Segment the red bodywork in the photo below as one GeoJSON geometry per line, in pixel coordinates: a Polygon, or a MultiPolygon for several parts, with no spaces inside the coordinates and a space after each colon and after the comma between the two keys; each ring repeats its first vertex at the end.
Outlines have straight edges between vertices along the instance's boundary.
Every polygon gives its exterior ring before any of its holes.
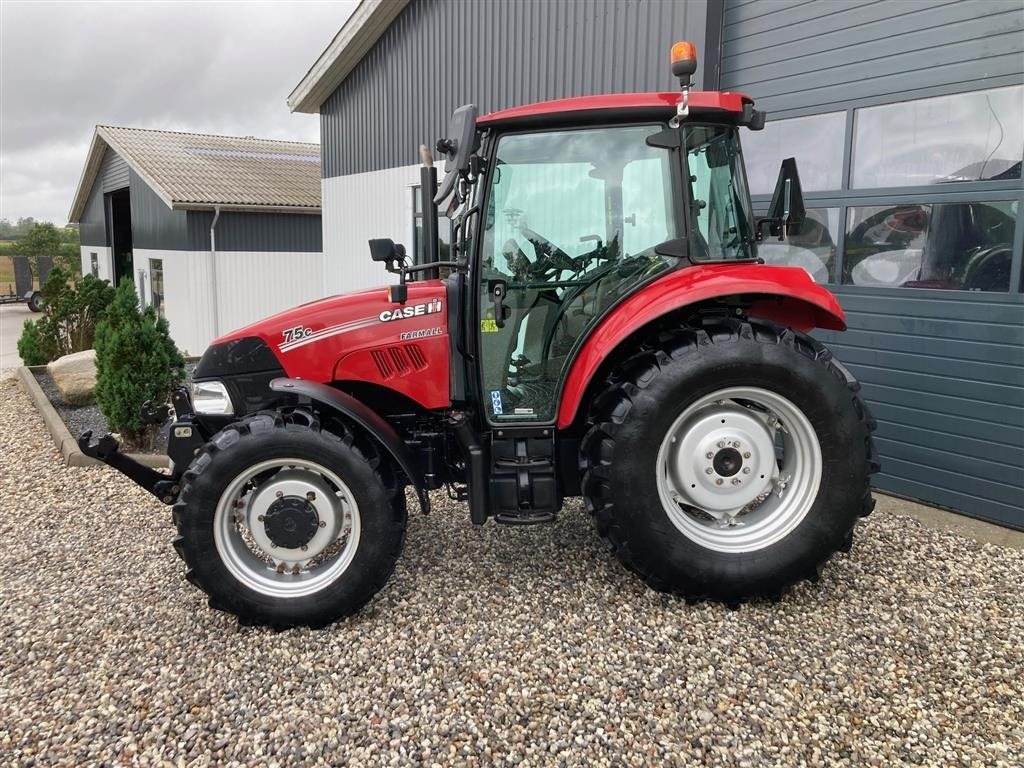
{"type": "MultiPolygon", "coordinates": [[[[619,112],[663,110],[668,114],[674,113],[681,96],[680,91],[599,95],[568,98],[536,103],[497,111],[480,117],[477,121],[477,126],[486,127],[496,124],[564,114],[571,117],[575,114],[607,110],[619,112]]],[[[689,109],[697,111],[719,111],[742,113],[744,104],[754,104],[750,97],[740,93],[691,91],[688,98],[689,109]]]]}
{"type": "Polygon", "coordinates": [[[750,305],[747,313],[805,332],[817,327],[845,330],[845,317],[839,302],[831,292],[815,283],[806,271],[798,267],[781,267],[747,263],[702,265],[675,270],[634,294],[616,308],[591,332],[569,370],[559,407],[557,425],[562,429],[572,424],[590,381],[610,352],[642,326],[681,307],[718,297],[744,295],[763,295],[750,305]]]}
{"type": "Polygon", "coordinates": [[[277,357],[288,376],[322,383],[352,381],[374,383],[401,393],[429,410],[450,406],[449,385],[450,358],[445,285],[437,280],[414,282],[408,285],[408,301],[403,305],[392,303],[385,287],[330,297],[293,308],[221,337],[214,344],[244,337],[260,337],[277,357]],[[410,314],[391,319],[395,312],[410,314]]]}

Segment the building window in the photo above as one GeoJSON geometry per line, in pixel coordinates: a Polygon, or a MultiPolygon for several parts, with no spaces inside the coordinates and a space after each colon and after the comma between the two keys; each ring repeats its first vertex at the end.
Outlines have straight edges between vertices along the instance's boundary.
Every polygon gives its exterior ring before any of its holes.
{"type": "Polygon", "coordinates": [[[840,229],[840,208],[808,208],[799,233],[788,236],[785,241],[767,239],[758,245],[758,256],[770,264],[801,267],[818,283],[830,283],[836,280],[836,259],[838,236],[840,229]]]}
{"type": "MultiPolygon", "coordinates": [[[[423,218],[421,194],[420,186],[411,187],[413,198],[413,256],[415,264],[422,264],[426,260],[424,251],[426,246],[423,240],[423,229],[422,222],[423,218]]],[[[439,208],[437,223],[439,246],[438,260],[449,260],[452,224],[450,219],[445,215],[441,213],[439,208]]]]}
{"type": "Polygon", "coordinates": [[[149,259],[150,285],[151,303],[160,318],[165,316],[164,303],[164,280],[162,259],[149,259]]]}
{"type": "Polygon", "coordinates": [[[853,188],[903,187],[963,181],[1020,179],[1022,156],[1024,152],[1024,86],[1014,86],[859,109],[856,110],[851,181],[853,188]]]}
{"type": "Polygon", "coordinates": [[[855,285],[1005,292],[1009,290],[1014,232],[1020,205],[1018,201],[962,202],[923,204],[900,204],[849,207],[846,233],[843,282],[855,285]]]}
{"type": "Polygon", "coordinates": [[[90,252],[90,271],[93,276],[99,278],[99,261],[97,252],[90,252]]]}
{"type": "Polygon", "coordinates": [[[752,195],[772,193],[776,184],[782,159],[795,156],[803,191],[837,190],[841,188],[846,115],[843,111],[827,114],[774,121],[769,120],[762,131],[751,131],[744,134],[743,140],[749,187],[752,195]]]}

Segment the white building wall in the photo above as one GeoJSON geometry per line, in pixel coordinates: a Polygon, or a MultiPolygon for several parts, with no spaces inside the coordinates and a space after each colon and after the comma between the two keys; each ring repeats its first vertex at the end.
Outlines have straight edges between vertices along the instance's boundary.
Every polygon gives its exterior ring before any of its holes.
{"type": "Polygon", "coordinates": [[[382,264],[370,261],[368,240],[374,238],[390,238],[412,251],[413,221],[413,197],[411,188],[419,183],[421,165],[412,165],[322,180],[323,276],[326,295],[392,283],[382,264]]]}
{"type": "Polygon", "coordinates": [[[108,247],[80,245],[81,269],[83,275],[91,273],[92,253],[97,254],[99,272],[98,276],[100,279],[111,280],[113,274],[111,249],[108,247]]]}
{"type": "Polygon", "coordinates": [[[178,251],[137,249],[134,254],[137,283],[140,270],[145,272],[144,291],[148,302],[152,296],[150,259],[162,259],[164,278],[164,314],[168,321],[172,338],[185,355],[200,356],[214,338],[294,306],[323,296],[322,253],[254,252],[218,252],[215,296],[210,252],[206,251],[178,251]]]}

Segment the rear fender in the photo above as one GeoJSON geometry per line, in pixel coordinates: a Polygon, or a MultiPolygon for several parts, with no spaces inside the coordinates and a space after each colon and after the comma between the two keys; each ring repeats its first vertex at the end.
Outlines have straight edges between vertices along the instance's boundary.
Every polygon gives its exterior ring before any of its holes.
{"type": "Polygon", "coordinates": [[[565,382],[558,414],[557,426],[562,429],[572,424],[594,376],[601,365],[620,344],[646,325],[665,316],[704,302],[735,297],[737,306],[743,305],[745,315],[759,317],[806,333],[816,327],[845,331],[845,317],[839,302],[831,292],[814,282],[804,269],[796,267],[780,267],[746,263],[705,265],[676,270],[641,289],[612,310],[588,336],[572,364],[565,382]]]}
{"type": "Polygon", "coordinates": [[[423,514],[429,512],[430,506],[423,479],[411,452],[390,424],[376,412],[352,396],[324,384],[305,380],[288,378],[278,378],[270,381],[270,388],[274,391],[308,398],[314,402],[345,415],[369,433],[392,457],[416,489],[423,514]]]}

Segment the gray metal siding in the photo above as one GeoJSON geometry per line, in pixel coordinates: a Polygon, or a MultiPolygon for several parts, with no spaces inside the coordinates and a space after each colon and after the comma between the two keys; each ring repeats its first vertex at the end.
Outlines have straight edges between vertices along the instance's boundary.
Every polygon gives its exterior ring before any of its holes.
{"type": "Polygon", "coordinates": [[[98,174],[98,183],[104,193],[110,192],[128,187],[130,182],[129,177],[130,168],[121,156],[112,149],[108,147],[104,155],[98,174]]]}
{"type": "Polygon", "coordinates": [[[827,2],[779,2],[726,0],[723,22],[721,88],[748,93],[775,118],[822,112],[846,107],[893,102],[907,98],[977,89],[981,80],[987,88],[1024,82],[1021,62],[1024,55],[1024,4],[999,0],[886,0],[831,0],[827,2]]]}
{"type": "Polygon", "coordinates": [[[130,184],[129,188],[134,248],[165,250],[188,250],[188,232],[185,212],[171,210],[166,204],[134,171],[129,171],[130,184]]]}
{"type": "MultiPolygon", "coordinates": [[[[322,251],[322,239],[321,216],[317,214],[260,213],[222,212],[216,225],[216,245],[218,251],[267,252],[299,252],[318,253],[322,251]]],[[[197,251],[210,249],[209,232],[214,213],[206,211],[187,211],[187,249],[197,251]]]]}
{"type": "Polygon", "coordinates": [[[107,247],[108,243],[103,193],[99,184],[95,184],[91,190],[79,222],[80,244],[86,246],[107,247]]]}
{"type": "Polygon", "coordinates": [[[967,294],[907,289],[891,290],[841,287],[835,289],[846,311],[849,327],[844,333],[816,333],[863,384],[863,392],[878,423],[876,440],[882,459],[882,472],[875,479],[878,488],[960,510],[972,515],[1024,528],[1024,296],[987,293],[983,302],[967,294]]]}
{"type": "MultiPolygon", "coordinates": [[[[420,143],[431,145],[444,131],[453,108],[472,101],[483,113],[520,104],[563,97],[618,92],[670,90],[678,86],[669,72],[668,53],[673,41],[691,39],[703,52],[708,10],[707,2],[667,0],[576,0],[546,3],[533,0],[506,0],[502,2],[465,2],[461,0],[413,0],[321,108],[322,174],[326,178],[417,163],[420,143]]],[[[698,70],[698,85],[704,73],[698,70]]]]}

